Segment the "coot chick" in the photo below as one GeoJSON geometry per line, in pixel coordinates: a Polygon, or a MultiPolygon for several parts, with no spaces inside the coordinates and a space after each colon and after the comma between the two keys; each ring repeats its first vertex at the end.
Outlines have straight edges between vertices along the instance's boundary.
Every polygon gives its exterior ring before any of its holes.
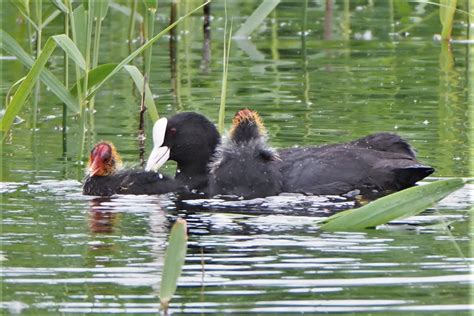
{"type": "Polygon", "coordinates": [[[234,195],[243,197],[247,199],[276,195],[282,192],[282,177],[279,167],[280,160],[278,156],[266,143],[266,131],[260,116],[254,111],[247,109],[242,109],[236,113],[233,119],[233,124],[228,136],[218,148],[213,161],[210,165],[209,184],[209,193],[212,195],[234,195]]]}
{"type": "Polygon", "coordinates": [[[416,159],[415,153],[411,146],[399,136],[391,133],[376,133],[345,144],[338,144],[315,147],[282,149],[278,152],[282,160],[281,169],[284,179],[283,191],[288,192],[295,192],[315,194],[342,194],[355,190],[359,190],[361,195],[374,196],[386,194],[407,188],[434,172],[433,168],[419,163],[416,159]]]}
{"type": "Polygon", "coordinates": [[[184,112],[175,115],[170,118],[160,128],[156,128],[158,121],[155,125],[153,132],[154,147],[147,164],[146,170],[150,170],[154,165],[157,169],[166,162],[166,158],[177,162],[177,168],[175,178],[178,185],[189,190],[194,190],[203,192],[207,192],[208,184],[208,166],[215,151],[216,147],[220,142],[220,136],[214,124],[208,120],[205,116],[194,112],[184,112]]]}
{"type": "Polygon", "coordinates": [[[159,194],[176,191],[178,188],[174,180],[159,173],[150,171],[130,170],[123,170],[121,158],[113,144],[109,142],[100,142],[94,146],[90,154],[88,165],[88,174],[83,185],[83,195],[106,196],[110,196],[116,194],[159,194]]]}

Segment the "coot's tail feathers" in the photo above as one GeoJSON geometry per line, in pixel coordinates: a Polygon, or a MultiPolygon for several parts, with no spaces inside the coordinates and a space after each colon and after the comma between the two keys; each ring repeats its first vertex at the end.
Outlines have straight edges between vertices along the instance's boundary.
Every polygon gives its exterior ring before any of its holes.
{"type": "Polygon", "coordinates": [[[417,181],[421,180],[430,175],[436,170],[432,167],[421,165],[414,165],[408,167],[395,169],[394,172],[396,177],[396,181],[400,188],[401,189],[407,188],[413,186],[417,181]]]}
{"type": "Polygon", "coordinates": [[[404,154],[408,155],[413,158],[415,158],[416,154],[413,148],[403,139],[399,136],[394,134],[388,133],[375,133],[359,139],[350,144],[360,147],[384,151],[404,154]]]}

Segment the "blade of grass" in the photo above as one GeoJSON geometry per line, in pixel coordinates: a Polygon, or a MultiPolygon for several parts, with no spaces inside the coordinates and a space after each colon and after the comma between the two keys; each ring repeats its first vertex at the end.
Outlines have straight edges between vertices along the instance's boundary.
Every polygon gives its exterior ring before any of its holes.
{"type": "MultiPolygon", "coordinates": [[[[107,64],[100,65],[89,72],[88,79],[88,86],[93,87],[103,80],[105,78],[117,67],[118,63],[111,63],[107,64]]],[[[140,94],[144,93],[143,92],[143,85],[144,77],[136,66],[130,65],[126,65],[123,69],[128,73],[134,82],[140,94]]],[[[145,103],[149,114],[152,121],[156,121],[159,117],[149,85],[147,84],[146,90],[145,103]]],[[[71,93],[76,96],[77,93],[77,83],[71,87],[71,93]]],[[[81,78],[82,86],[85,78],[81,78]]]]}
{"type": "Polygon", "coordinates": [[[67,14],[69,13],[68,7],[60,0],[50,0],[50,1],[56,8],[62,12],[62,13],[67,14]]]}
{"type": "Polygon", "coordinates": [[[50,38],[46,43],[41,53],[24,80],[20,85],[13,97],[11,101],[6,109],[5,114],[0,123],[0,130],[5,132],[9,130],[17,114],[18,114],[28,98],[41,72],[55,48],[56,44],[54,40],[50,38]]]}
{"type": "Polygon", "coordinates": [[[73,10],[71,21],[72,22],[71,29],[73,37],[72,36],[73,40],[79,49],[82,55],[85,56],[86,54],[86,38],[87,34],[85,31],[87,27],[87,18],[85,10],[83,5],[77,6],[77,8],[73,10]]]}
{"type": "MultiPolygon", "coordinates": [[[[146,22],[144,26],[145,28],[145,38],[147,42],[151,36],[153,36],[154,31],[155,17],[158,5],[158,0],[143,0],[144,4],[146,10],[145,17],[146,22]]],[[[144,51],[144,73],[147,78],[150,78],[151,65],[152,51],[153,46],[151,46],[144,51]]]]}
{"type": "Polygon", "coordinates": [[[221,95],[219,111],[218,126],[219,134],[223,134],[224,130],[225,116],[226,105],[227,83],[228,71],[229,55],[231,43],[232,33],[232,19],[229,34],[227,34],[227,10],[225,6],[225,16],[224,37],[223,60],[223,70],[221,91],[221,95]],[[226,36],[228,37],[226,44],[226,36]]]}
{"type": "Polygon", "coordinates": [[[409,188],[395,193],[379,199],[360,208],[342,212],[328,218],[326,222],[320,229],[334,231],[360,230],[373,227],[387,223],[392,220],[418,214],[437,201],[445,197],[451,193],[463,187],[464,183],[462,179],[456,178],[447,180],[437,181],[426,185],[409,188]]]}
{"type": "Polygon", "coordinates": [[[63,34],[59,34],[61,35],[56,35],[52,37],[56,42],[67,54],[81,69],[85,70],[86,68],[86,63],[83,56],[76,45],[74,43],[70,38],[63,34]]]}
{"type": "MultiPolygon", "coordinates": [[[[40,74],[40,78],[43,83],[47,85],[50,90],[75,113],[79,112],[79,105],[76,98],[72,95],[58,79],[48,69],[44,68],[40,74]]],[[[33,58],[26,52],[23,49],[9,34],[4,31],[0,29],[0,48],[17,57],[19,61],[29,69],[31,69],[35,62],[33,58]]]]}
{"type": "Polygon", "coordinates": [[[103,0],[99,1],[94,1],[93,4],[95,7],[94,13],[95,15],[95,24],[94,41],[92,61],[92,68],[97,67],[98,63],[99,50],[100,42],[100,38],[102,22],[106,15],[108,10],[109,2],[108,0],[103,0]]]}
{"type": "Polygon", "coordinates": [[[182,219],[178,219],[171,230],[169,242],[165,255],[163,270],[160,287],[160,301],[166,313],[170,301],[176,290],[178,279],[181,273],[185,260],[187,248],[187,242],[186,221],[182,219]]]}
{"type": "Polygon", "coordinates": [[[55,9],[51,10],[51,8],[47,10],[44,15],[46,17],[40,26],[42,28],[44,28],[50,23],[57,17],[61,15],[61,11],[55,9]]]}
{"type": "MultiPolygon", "coordinates": [[[[104,64],[100,65],[93,69],[89,71],[88,82],[88,86],[91,87],[95,86],[110,74],[118,64],[116,63],[107,63],[109,64],[104,64]]],[[[71,94],[75,96],[76,96],[78,92],[77,90],[78,82],[76,82],[70,89],[71,94]]],[[[84,87],[84,78],[83,76],[80,80],[80,85],[84,87]]]]}
{"type": "Polygon", "coordinates": [[[253,31],[259,26],[275,7],[279,4],[280,0],[264,0],[259,6],[245,22],[234,35],[234,38],[248,38],[253,31]]]}
{"type": "Polygon", "coordinates": [[[181,17],[175,22],[171,24],[162,31],[156,35],[149,41],[133,52],[119,63],[113,71],[99,83],[94,87],[87,97],[89,99],[93,97],[104,83],[119,71],[127,64],[143,52],[144,50],[153,45],[154,41],[155,42],[184,19],[200,9],[210,1],[207,1],[181,17]]]}
{"type": "MultiPolygon", "coordinates": [[[[130,76],[134,82],[140,94],[143,94],[144,77],[136,66],[126,65],[123,70],[127,71],[130,76]]],[[[148,112],[153,122],[155,122],[159,117],[153,98],[150,88],[147,82],[145,90],[145,104],[148,112]]]]}

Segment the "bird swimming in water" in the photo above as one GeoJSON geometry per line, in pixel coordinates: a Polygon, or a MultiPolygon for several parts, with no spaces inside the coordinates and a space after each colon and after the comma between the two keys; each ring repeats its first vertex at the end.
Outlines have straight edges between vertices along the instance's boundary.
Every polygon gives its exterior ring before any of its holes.
{"type": "Polygon", "coordinates": [[[275,151],[266,144],[266,130],[260,117],[257,112],[246,109],[242,109],[236,113],[233,119],[233,124],[228,136],[218,148],[210,165],[209,182],[209,193],[212,195],[232,195],[241,196],[247,199],[276,195],[282,192],[282,175],[279,167],[280,159],[275,151]]]}
{"type": "MultiPolygon", "coordinates": [[[[409,187],[434,172],[433,168],[419,163],[411,146],[399,136],[391,133],[377,133],[346,143],[307,147],[296,147],[278,150],[274,153],[267,145],[263,124],[257,113],[249,109],[242,109],[239,113],[230,133],[230,140],[219,147],[220,137],[214,125],[206,118],[200,114],[192,112],[180,113],[170,118],[167,127],[153,136],[160,140],[155,143],[156,150],[169,150],[169,159],[178,162],[176,180],[192,189],[196,189],[210,193],[229,194],[239,191],[246,197],[264,196],[287,192],[322,195],[333,194],[338,195],[357,190],[363,195],[385,194],[409,187]],[[268,193],[256,189],[259,183],[271,183],[268,193]],[[223,159],[222,152],[228,157],[245,157],[244,161],[223,159]],[[217,170],[215,161],[224,163],[217,170]],[[264,156],[254,153],[268,153],[266,161],[264,156]],[[219,189],[217,182],[224,184],[219,189]],[[277,190],[281,182],[281,191],[277,190]],[[246,190],[241,185],[247,185],[246,190]]],[[[165,162],[163,158],[157,166],[165,162]]],[[[150,164],[155,164],[151,159],[150,164]]]]}
{"type": "Polygon", "coordinates": [[[106,196],[110,196],[116,194],[159,194],[176,191],[178,187],[173,179],[153,171],[146,171],[131,169],[122,169],[122,161],[114,145],[109,142],[102,141],[95,145],[90,154],[88,164],[87,175],[83,185],[83,195],[106,196]]]}

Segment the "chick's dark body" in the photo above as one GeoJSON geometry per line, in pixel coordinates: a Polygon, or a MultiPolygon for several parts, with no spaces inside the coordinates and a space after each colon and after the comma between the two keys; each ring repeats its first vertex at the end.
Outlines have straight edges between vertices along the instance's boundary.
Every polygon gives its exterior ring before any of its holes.
{"type": "Polygon", "coordinates": [[[224,147],[220,157],[211,168],[209,179],[209,191],[211,195],[221,194],[242,196],[248,199],[253,198],[277,195],[282,192],[282,176],[277,162],[260,141],[257,140],[239,145],[236,143],[224,147]]]}
{"type": "Polygon", "coordinates": [[[142,194],[147,195],[160,194],[177,191],[178,187],[177,182],[173,179],[156,172],[132,170],[124,170],[108,176],[88,176],[85,181],[83,187],[83,194],[87,195],[104,196],[110,196],[116,194],[142,194]]]}

